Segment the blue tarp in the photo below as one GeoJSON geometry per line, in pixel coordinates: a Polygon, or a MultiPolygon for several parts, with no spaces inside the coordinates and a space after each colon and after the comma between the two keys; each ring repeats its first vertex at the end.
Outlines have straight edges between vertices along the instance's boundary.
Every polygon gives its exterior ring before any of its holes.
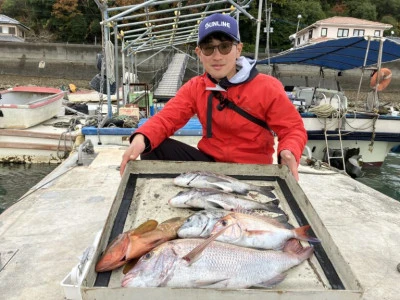
{"type": "Polygon", "coordinates": [[[352,37],[350,38],[343,38],[322,42],[288,50],[268,59],[258,61],[257,64],[298,64],[311,65],[343,71],[363,67],[367,49],[368,49],[368,57],[365,66],[377,65],[380,45],[380,39],[383,39],[382,63],[389,62],[400,59],[400,38],[390,37],[382,38],[371,38],[369,49],[368,48],[368,37],[352,37]]]}

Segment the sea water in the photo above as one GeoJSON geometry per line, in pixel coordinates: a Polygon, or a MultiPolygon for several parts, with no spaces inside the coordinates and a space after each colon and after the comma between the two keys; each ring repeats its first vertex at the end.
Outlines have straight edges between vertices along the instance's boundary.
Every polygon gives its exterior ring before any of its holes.
{"type": "Polygon", "coordinates": [[[356,180],[363,183],[368,186],[399,201],[400,201],[400,153],[388,153],[388,154],[383,164],[380,168],[376,168],[366,171],[363,177],[357,178],[356,180]]]}
{"type": "Polygon", "coordinates": [[[48,174],[54,170],[59,165],[55,164],[18,164],[0,163],[0,214],[7,208],[15,203],[34,186],[39,182],[48,174]]]}
{"type": "MultiPolygon", "coordinates": [[[[0,164],[0,214],[7,208],[16,202],[35,185],[58,166],[54,164],[0,164]]],[[[380,192],[400,201],[400,153],[389,153],[384,163],[381,168],[372,169],[365,172],[364,177],[357,178],[356,180],[379,191],[380,192]]]]}

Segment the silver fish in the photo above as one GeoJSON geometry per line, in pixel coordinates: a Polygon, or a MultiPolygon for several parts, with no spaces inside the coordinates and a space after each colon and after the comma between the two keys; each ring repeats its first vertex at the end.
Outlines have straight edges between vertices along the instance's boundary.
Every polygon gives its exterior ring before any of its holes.
{"type": "MultiPolygon", "coordinates": [[[[177,233],[178,237],[183,238],[207,238],[210,236],[213,229],[216,223],[222,218],[226,216],[232,212],[220,209],[209,209],[196,212],[189,216],[178,230],[177,233]]],[[[288,219],[286,215],[280,215],[273,218],[276,221],[280,223],[283,227],[291,229],[294,227],[288,223],[288,219]]]]}
{"type": "Polygon", "coordinates": [[[195,213],[188,217],[183,224],[178,230],[177,233],[178,237],[183,238],[209,237],[212,230],[216,222],[221,218],[225,216],[230,213],[230,211],[219,209],[213,209],[211,210],[203,210],[195,213]]]}
{"type": "Polygon", "coordinates": [[[284,251],[266,250],[259,250],[213,241],[202,251],[201,257],[189,265],[183,257],[205,241],[202,239],[176,239],[162,244],[140,258],[138,262],[124,277],[122,281],[122,287],[165,287],[198,288],[221,288],[238,289],[256,286],[269,287],[279,283],[286,277],[282,273],[308,259],[313,253],[313,247],[302,247],[297,240],[293,240],[285,246],[284,251]]]}
{"type": "Polygon", "coordinates": [[[232,177],[220,174],[209,172],[200,171],[196,171],[192,172],[183,173],[174,179],[174,184],[180,186],[184,187],[207,188],[212,188],[222,190],[226,192],[231,192],[244,195],[248,194],[249,191],[255,191],[274,199],[277,197],[271,192],[275,188],[272,186],[259,186],[243,182],[236,179],[232,177]]]}
{"type": "Polygon", "coordinates": [[[224,229],[227,229],[216,239],[219,241],[234,244],[239,246],[263,249],[273,249],[278,250],[282,249],[287,241],[292,238],[312,242],[320,242],[320,239],[307,235],[307,230],[311,227],[307,225],[297,228],[289,229],[282,224],[271,218],[259,215],[238,213],[234,212],[223,217],[215,223],[214,227],[211,233],[212,236],[224,229]]]}
{"type": "Polygon", "coordinates": [[[264,210],[280,214],[286,214],[283,210],[279,208],[279,199],[277,199],[264,203],[252,200],[233,194],[228,193],[220,190],[209,188],[193,188],[187,191],[182,191],[168,201],[171,206],[183,208],[191,208],[212,209],[216,208],[228,210],[264,210]]]}

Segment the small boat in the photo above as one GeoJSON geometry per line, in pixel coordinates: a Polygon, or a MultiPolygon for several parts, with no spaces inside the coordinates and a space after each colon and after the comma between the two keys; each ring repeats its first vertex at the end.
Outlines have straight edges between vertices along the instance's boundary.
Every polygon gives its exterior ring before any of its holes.
{"type": "MultiPolygon", "coordinates": [[[[400,59],[400,42],[398,38],[386,37],[388,38],[362,36],[360,37],[342,38],[311,44],[282,52],[271,58],[259,61],[258,64],[271,64],[275,69],[277,64],[320,67],[320,83],[324,77],[324,69],[336,70],[339,74],[344,71],[359,69],[361,74],[355,103],[358,101],[365,69],[373,71],[369,85],[370,90],[365,101],[365,108],[361,110],[357,109],[352,110],[348,109],[348,100],[341,89],[338,81],[336,82],[337,90],[320,87],[290,85],[285,87],[288,97],[297,108],[302,117],[308,136],[308,148],[313,159],[326,161],[331,165],[343,170],[343,161],[346,165],[350,160],[345,154],[346,150],[356,150],[360,152],[352,158],[352,169],[362,165],[363,169],[381,166],[391,148],[400,143],[400,118],[396,110],[389,113],[379,113],[379,100],[378,93],[388,86],[391,80],[392,74],[389,69],[382,67],[382,63],[385,63],[400,59]],[[328,153],[332,152],[338,153],[333,157],[328,153]]],[[[357,177],[361,172],[360,167],[352,176],[357,177]]]]}
{"type": "Polygon", "coordinates": [[[20,86],[5,90],[0,92],[0,128],[9,129],[23,129],[28,128],[43,122],[57,115],[60,111],[62,107],[62,102],[65,92],[59,89],[46,87],[28,86],[20,86]]]}

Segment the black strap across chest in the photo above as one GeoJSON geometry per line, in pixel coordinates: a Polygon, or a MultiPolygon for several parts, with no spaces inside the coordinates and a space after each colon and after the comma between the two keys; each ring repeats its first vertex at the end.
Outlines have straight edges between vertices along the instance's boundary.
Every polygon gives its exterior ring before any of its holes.
{"type": "Polygon", "coordinates": [[[210,138],[212,137],[212,103],[213,97],[219,100],[217,107],[218,110],[221,111],[226,107],[233,110],[242,116],[254,123],[264,128],[265,129],[270,130],[270,129],[266,122],[250,114],[238,106],[233,102],[226,98],[218,91],[212,91],[208,98],[207,107],[207,128],[206,126],[207,133],[207,137],[210,138]]]}

